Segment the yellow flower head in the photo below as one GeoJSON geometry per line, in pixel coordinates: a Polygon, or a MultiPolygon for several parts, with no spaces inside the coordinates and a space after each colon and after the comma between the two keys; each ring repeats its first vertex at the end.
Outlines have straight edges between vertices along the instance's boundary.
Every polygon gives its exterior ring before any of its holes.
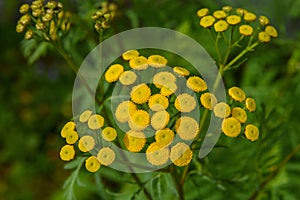
{"type": "Polygon", "coordinates": [[[237,87],[231,87],[228,91],[229,96],[234,100],[239,101],[237,102],[241,102],[245,100],[246,96],[243,90],[237,87]]]}
{"type": "Polygon", "coordinates": [[[68,131],[66,136],[66,140],[67,144],[75,144],[79,137],[77,132],[75,131],[68,131]]]}
{"type": "Polygon", "coordinates": [[[137,110],[136,113],[135,111],[129,121],[129,125],[131,129],[136,130],[144,130],[149,124],[150,120],[149,113],[147,111],[143,110],[137,110]]]}
{"type": "Polygon", "coordinates": [[[112,164],[115,159],[116,156],[114,151],[110,148],[109,147],[105,147],[101,149],[100,149],[97,155],[97,158],[102,165],[107,166],[111,164],[112,164]]]}
{"type": "Polygon", "coordinates": [[[174,93],[175,93],[177,89],[177,85],[175,83],[171,82],[167,83],[161,88],[160,94],[162,94],[164,96],[169,96],[174,93]]]}
{"type": "Polygon", "coordinates": [[[205,28],[211,27],[214,23],[215,22],[215,18],[213,16],[209,15],[206,15],[208,16],[203,16],[205,17],[201,18],[200,23],[201,26],[205,28]]]}
{"type": "Polygon", "coordinates": [[[164,96],[161,94],[155,94],[151,96],[148,101],[149,108],[153,111],[160,111],[165,109],[169,106],[169,102],[168,98],[164,96]]]}
{"type": "Polygon", "coordinates": [[[83,123],[87,122],[92,114],[92,111],[91,110],[87,110],[85,111],[80,115],[79,120],[79,121],[83,123]]]}
{"type": "Polygon", "coordinates": [[[260,16],[259,19],[260,24],[263,26],[267,25],[271,22],[269,20],[266,16],[260,16]]]}
{"type": "Polygon", "coordinates": [[[263,31],[259,33],[258,36],[259,41],[262,42],[266,43],[270,42],[271,38],[270,37],[265,31],[263,31]]]}
{"type": "Polygon", "coordinates": [[[169,154],[170,152],[168,148],[164,148],[159,144],[155,142],[151,144],[150,144],[146,151],[146,157],[149,163],[155,166],[159,166],[164,164],[167,163],[167,162],[169,158],[169,154]]]}
{"type": "Polygon", "coordinates": [[[224,20],[220,20],[214,24],[214,28],[216,32],[223,32],[227,30],[228,29],[228,25],[226,21],[224,20]]]}
{"type": "Polygon", "coordinates": [[[69,161],[73,159],[75,155],[75,151],[74,146],[70,145],[65,145],[61,148],[60,153],[60,158],[64,161],[69,161]]]}
{"type": "Polygon", "coordinates": [[[245,36],[249,36],[253,34],[253,28],[249,25],[241,25],[239,28],[240,35],[241,34],[245,36]]]}
{"type": "Polygon", "coordinates": [[[66,137],[68,132],[70,131],[74,131],[76,126],[77,125],[73,122],[67,122],[64,126],[61,131],[61,135],[64,139],[66,137]]]}
{"type": "Polygon", "coordinates": [[[19,11],[22,15],[23,14],[27,13],[30,9],[30,8],[29,4],[22,4],[19,9],[19,11]]]}
{"type": "Polygon", "coordinates": [[[207,93],[202,94],[200,98],[200,101],[204,108],[211,110],[213,109],[217,102],[217,100],[214,94],[210,93],[207,92],[207,93]]]}
{"type": "Polygon", "coordinates": [[[255,14],[250,12],[246,12],[244,15],[244,20],[248,22],[251,22],[256,20],[256,15],[255,14]]]}
{"type": "Polygon", "coordinates": [[[78,149],[79,147],[80,151],[85,152],[87,152],[93,149],[94,148],[96,143],[95,144],[95,140],[92,136],[86,135],[82,137],[81,137],[78,143],[78,149]]]}
{"type": "Polygon", "coordinates": [[[241,8],[237,8],[236,11],[237,14],[241,16],[242,16],[248,11],[246,10],[241,8]]]}
{"type": "Polygon", "coordinates": [[[226,12],[230,12],[232,9],[232,7],[230,6],[224,6],[223,5],[222,10],[226,12]]]}
{"type": "Polygon", "coordinates": [[[196,136],[198,134],[199,130],[198,122],[194,119],[190,117],[186,116],[182,116],[184,117],[179,118],[176,122],[175,126],[176,132],[180,137],[181,139],[186,140],[193,140],[196,136]]]}
{"type": "Polygon", "coordinates": [[[137,152],[141,151],[144,146],[145,146],[146,142],[146,138],[143,132],[139,132],[131,130],[125,134],[125,135],[123,139],[124,143],[124,144],[128,150],[128,151],[133,152],[137,152]]]}
{"type": "Polygon", "coordinates": [[[194,97],[188,94],[184,93],[179,95],[178,95],[174,103],[175,108],[179,111],[182,112],[190,112],[195,109],[196,105],[196,101],[194,97]]]}
{"type": "Polygon", "coordinates": [[[193,154],[193,153],[188,145],[184,144],[186,143],[179,142],[171,148],[170,155],[170,160],[177,166],[185,166],[189,164],[192,158],[193,154]]]}
{"type": "Polygon", "coordinates": [[[155,138],[156,142],[162,146],[167,146],[171,144],[174,138],[174,133],[171,129],[167,128],[164,129],[156,131],[155,136],[155,138]]]}
{"type": "Polygon", "coordinates": [[[239,121],[236,118],[232,117],[228,117],[230,118],[225,118],[222,123],[222,130],[225,135],[229,137],[236,137],[240,134],[241,130],[241,125],[239,121]]]}
{"type": "Polygon", "coordinates": [[[167,85],[169,83],[174,83],[176,82],[176,78],[172,73],[164,71],[165,72],[160,72],[154,75],[153,79],[152,81],[154,85],[158,88],[162,88],[162,87],[167,85]]]}
{"type": "Polygon", "coordinates": [[[156,68],[161,68],[166,66],[168,61],[166,58],[160,55],[152,55],[148,57],[148,64],[153,67],[156,68]]]}
{"type": "Polygon", "coordinates": [[[201,78],[197,76],[191,76],[193,77],[189,77],[186,84],[188,88],[189,88],[196,92],[201,92],[207,90],[207,85],[205,81],[201,78]]]}
{"type": "Polygon", "coordinates": [[[213,110],[216,117],[223,118],[225,118],[229,116],[231,112],[231,108],[230,107],[227,103],[223,102],[219,102],[221,103],[217,103],[213,110]]]}
{"type": "Polygon", "coordinates": [[[136,81],[137,77],[136,73],[132,71],[126,71],[120,75],[119,80],[120,81],[122,85],[129,85],[133,84],[136,81]]]}
{"type": "Polygon", "coordinates": [[[246,138],[252,141],[254,141],[258,139],[259,135],[259,130],[255,125],[249,124],[245,127],[245,131],[244,132],[246,136],[246,138]]]}
{"type": "Polygon", "coordinates": [[[203,17],[209,13],[209,12],[208,8],[203,8],[197,11],[197,16],[201,18],[202,17],[203,17]]]}
{"type": "Polygon", "coordinates": [[[241,21],[241,17],[237,15],[231,15],[226,18],[228,24],[232,25],[236,25],[240,23],[241,21]]]}
{"type": "Polygon", "coordinates": [[[132,115],[136,110],[137,109],[135,104],[133,102],[129,101],[124,101],[118,105],[116,110],[115,113],[116,118],[119,122],[123,123],[128,121],[132,115]]]}
{"type": "Polygon", "coordinates": [[[252,98],[246,98],[245,102],[245,106],[248,111],[252,112],[256,110],[256,103],[254,99],[252,98]]]}
{"type": "Polygon", "coordinates": [[[159,111],[154,114],[151,118],[151,126],[156,130],[160,130],[165,128],[169,122],[170,118],[170,116],[168,112],[163,110],[164,111],[159,111]]]}
{"type": "Polygon", "coordinates": [[[173,70],[173,72],[180,76],[187,76],[191,73],[185,68],[181,67],[174,67],[173,70]]]}
{"type": "Polygon", "coordinates": [[[140,57],[136,57],[131,59],[130,58],[129,65],[132,69],[139,70],[144,70],[148,68],[147,58],[146,58],[143,56],[138,56],[140,57]]]}
{"type": "Polygon", "coordinates": [[[108,69],[105,74],[105,80],[109,83],[115,82],[118,81],[118,80],[120,76],[124,71],[124,67],[122,65],[118,64],[115,64],[111,65],[108,69]]]}
{"type": "Polygon", "coordinates": [[[146,84],[142,83],[144,84],[140,84],[132,88],[131,94],[130,95],[133,102],[138,104],[142,104],[147,102],[151,95],[151,91],[149,87],[146,84]]]}
{"type": "Polygon", "coordinates": [[[99,169],[101,165],[97,158],[94,156],[90,156],[90,157],[86,159],[85,164],[86,169],[90,172],[97,172],[99,169]]]}
{"type": "Polygon", "coordinates": [[[103,139],[107,141],[111,141],[115,140],[117,136],[117,132],[116,129],[115,129],[111,127],[107,127],[103,129],[101,134],[102,134],[103,139]]]}
{"type": "Polygon", "coordinates": [[[135,58],[139,56],[139,52],[136,50],[129,50],[127,51],[122,54],[122,58],[125,60],[129,60],[135,58]]]}
{"type": "Polygon", "coordinates": [[[265,29],[265,32],[270,36],[274,38],[278,37],[278,33],[276,29],[275,28],[275,27],[269,25],[269,27],[268,25],[265,29]]]}
{"type": "Polygon", "coordinates": [[[104,119],[101,115],[97,114],[95,114],[91,116],[88,121],[88,127],[93,130],[96,130],[101,128],[102,126],[103,128],[104,123],[104,119]]]}
{"type": "Polygon", "coordinates": [[[225,11],[221,10],[216,10],[218,11],[214,11],[213,16],[217,19],[224,19],[227,15],[225,11]]]}
{"type": "Polygon", "coordinates": [[[245,123],[247,120],[247,114],[245,110],[239,107],[236,107],[232,109],[232,117],[236,118],[240,123],[245,123]]]}

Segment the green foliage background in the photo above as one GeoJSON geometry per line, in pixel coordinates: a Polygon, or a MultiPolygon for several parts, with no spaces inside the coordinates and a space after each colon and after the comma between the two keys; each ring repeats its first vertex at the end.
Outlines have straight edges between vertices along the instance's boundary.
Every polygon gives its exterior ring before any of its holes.
{"type": "MultiPolygon", "coordinates": [[[[259,194],[258,199],[300,199],[300,152],[296,153],[287,163],[283,162],[300,142],[300,108],[299,104],[300,94],[300,11],[299,12],[300,0],[262,0],[240,1],[234,0],[220,1],[164,0],[158,1],[142,0],[118,0],[121,15],[113,23],[110,35],[132,28],[147,26],[154,26],[170,28],[183,32],[201,43],[211,53],[212,47],[205,31],[199,27],[196,12],[200,7],[207,7],[214,10],[226,5],[245,8],[258,14],[266,15],[279,32],[279,38],[266,45],[261,45],[253,52],[249,54],[249,59],[239,69],[228,72],[224,79],[227,87],[238,85],[244,89],[248,95],[256,98],[259,108],[254,118],[259,122],[261,135],[257,142],[251,143],[239,138],[232,140],[221,136],[221,141],[230,148],[216,148],[202,162],[206,167],[198,166],[189,177],[184,189],[187,199],[249,199],[262,184],[266,177],[275,172],[272,178],[259,194]],[[278,165],[281,169],[276,172],[278,165]]],[[[20,1],[3,1],[0,5],[0,40],[1,44],[0,55],[0,135],[0,200],[21,199],[62,199],[62,184],[71,172],[63,169],[64,163],[59,160],[59,150],[64,142],[59,136],[60,128],[71,118],[71,94],[75,75],[53,48],[45,44],[40,45],[35,52],[29,47],[37,45],[31,42],[24,43],[22,34],[15,33],[15,25],[19,15],[17,11],[20,1]]],[[[101,182],[96,180],[88,173],[83,171],[80,177],[82,184],[93,183],[93,187],[81,187],[75,189],[79,199],[119,199],[130,198],[135,190],[130,184],[119,184],[118,180],[126,180],[129,176],[109,169],[101,168],[101,182]]],[[[79,66],[85,56],[97,43],[92,23],[88,24],[84,23],[84,19],[88,20],[90,9],[95,1],[78,1],[64,0],[65,8],[78,13],[76,25],[83,28],[74,30],[64,41],[66,45],[74,46],[75,50],[69,52],[79,66]]],[[[169,189],[170,176],[158,173],[147,184],[159,196],[163,199],[174,197],[174,192],[169,189]]],[[[145,174],[143,180],[150,179],[149,175],[145,174]]],[[[137,199],[142,199],[142,195],[136,194],[137,199]]]]}

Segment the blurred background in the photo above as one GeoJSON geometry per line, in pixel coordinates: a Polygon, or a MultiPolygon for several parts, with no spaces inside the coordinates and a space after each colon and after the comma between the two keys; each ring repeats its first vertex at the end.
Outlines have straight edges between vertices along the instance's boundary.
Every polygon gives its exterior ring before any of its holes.
{"type": "MultiPolygon", "coordinates": [[[[230,5],[235,8],[241,7],[258,14],[266,15],[279,32],[279,38],[272,40],[271,44],[261,45],[253,52],[249,54],[249,59],[237,70],[232,71],[226,74],[225,81],[226,86],[238,85],[245,89],[247,94],[256,98],[260,108],[256,117],[260,122],[262,138],[253,146],[242,146],[236,143],[231,143],[234,147],[228,151],[223,152],[215,151],[210,155],[210,162],[219,166],[215,172],[218,177],[230,176],[230,173],[241,173],[240,168],[230,169],[239,165],[239,161],[246,157],[241,151],[256,151],[257,156],[264,159],[261,168],[256,170],[271,169],[287,157],[300,142],[300,101],[300,0],[252,0],[246,1],[228,0],[224,1],[184,0],[163,0],[154,2],[149,0],[116,0],[120,14],[113,22],[110,35],[133,28],[147,26],[153,26],[169,28],[183,32],[198,41],[210,52],[211,46],[207,39],[206,32],[199,28],[199,20],[196,15],[198,9],[204,7],[214,10],[224,5],[230,5]],[[225,162],[219,160],[225,156],[231,157],[225,162]],[[224,174],[223,169],[229,170],[224,174]]],[[[71,104],[71,94],[75,75],[55,50],[50,48],[35,55],[32,51],[29,60],[24,50],[23,34],[16,34],[15,27],[19,16],[18,7],[27,1],[9,0],[11,1],[0,1],[0,45],[0,135],[0,200],[49,199],[62,199],[62,188],[63,182],[71,172],[63,169],[64,162],[59,159],[59,151],[64,142],[60,137],[60,128],[72,117],[71,104]]],[[[262,199],[299,199],[300,173],[300,153],[296,153],[267,187],[262,199]]],[[[95,1],[63,0],[65,8],[77,13],[82,16],[95,1]]],[[[210,187],[213,183],[203,182],[203,199],[207,199],[224,197],[230,189],[226,191],[219,187],[210,187]]],[[[96,43],[78,51],[76,59],[79,64],[96,43]]],[[[260,183],[253,183],[251,189],[241,183],[239,192],[250,194],[260,183]]],[[[75,39],[74,43],[82,44],[88,35],[84,34],[80,37],[75,39]]],[[[246,161],[250,163],[254,161],[247,157],[246,161]]],[[[244,169],[248,171],[254,169],[244,169]]]]}

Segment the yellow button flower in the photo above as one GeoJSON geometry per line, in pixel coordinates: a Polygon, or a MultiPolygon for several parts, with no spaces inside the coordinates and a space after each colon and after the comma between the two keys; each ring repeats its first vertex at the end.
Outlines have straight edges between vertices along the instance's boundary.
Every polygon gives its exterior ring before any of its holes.
{"type": "Polygon", "coordinates": [[[229,116],[231,112],[231,108],[230,107],[227,103],[223,102],[219,102],[221,103],[217,103],[213,110],[216,117],[223,118],[225,118],[229,116]]]}
{"type": "Polygon", "coordinates": [[[218,19],[224,19],[227,15],[225,11],[221,10],[218,10],[213,12],[213,16],[218,19]]]}
{"type": "Polygon", "coordinates": [[[256,20],[256,15],[255,14],[250,12],[246,12],[244,15],[244,20],[248,22],[251,22],[256,20]]]}
{"type": "Polygon", "coordinates": [[[105,80],[109,83],[115,82],[118,81],[118,80],[120,76],[124,71],[124,67],[122,65],[118,64],[115,64],[111,65],[108,69],[105,74],[105,80]]]}
{"type": "Polygon", "coordinates": [[[125,101],[121,103],[117,106],[117,108],[115,112],[115,116],[118,121],[122,123],[127,122],[133,114],[137,110],[136,106],[133,102],[129,101],[125,101]]]}
{"type": "Polygon", "coordinates": [[[140,57],[136,57],[131,59],[130,58],[129,65],[132,69],[139,70],[144,70],[148,68],[147,58],[146,58],[143,56],[138,56],[140,57]]]}
{"type": "Polygon", "coordinates": [[[214,28],[216,32],[223,32],[227,30],[228,29],[228,25],[226,21],[224,20],[220,20],[214,24],[214,28]]]}
{"type": "Polygon", "coordinates": [[[241,21],[241,17],[237,15],[231,15],[226,18],[228,24],[232,25],[236,25],[240,23],[241,21]]]}
{"type": "Polygon", "coordinates": [[[186,84],[188,88],[189,88],[196,92],[201,92],[207,90],[207,85],[205,81],[201,78],[197,76],[191,76],[193,77],[189,77],[186,84]]]}
{"type": "Polygon", "coordinates": [[[276,29],[274,29],[276,28],[272,26],[268,26],[265,28],[265,32],[270,36],[274,38],[278,37],[278,33],[276,29]]]}
{"type": "Polygon", "coordinates": [[[166,66],[168,61],[166,58],[160,55],[152,55],[148,57],[148,64],[153,67],[156,68],[161,68],[166,66]]]}
{"type": "Polygon", "coordinates": [[[80,151],[85,152],[87,152],[93,149],[94,148],[96,143],[95,144],[95,140],[92,136],[86,135],[82,137],[81,137],[78,143],[78,147],[80,151]]]}
{"type": "Polygon", "coordinates": [[[64,139],[67,135],[67,132],[75,130],[76,125],[75,124],[74,122],[67,122],[64,126],[61,131],[61,135],[64,139]]]}
{"type": "Polygon", "coordinates": [[[201,18],[202,17],[203,17],[209,13],[209,12],[208,8],[203,8],[197,11],[197,16],[201,18]]]}
{"type": "Polygon", "coordinates": [[[211,27],[214,23],[215,22],[215,18],[213,16],[209,15],[206,15],[208,16],[203,16],[205,17],[201,18],[200,23],[201,26],[205,28],[211,27]]]}
{"type": "Polygon", "coordinates": [[[22,4],[19,9],[19,12],[22,14],[26,14],[30,9],[30,8],[29,4],[22,4]]]}
{"type": "Polygon", "coordinates": [[[156,131],[155,136],[155,138],[156,142],[162,146],[167,146],[171,144],[174,138],[174,133],[171,129],[167,128],[164,129],[156,131]]]}
{"type": "Polygon", "coordinates": [[[164,164],[167,163],[167,162],[169,158],[169,154],[170,152],[168,148],[165,148],[161,146],[157,143],[155,142],[150,144],[146,151],[146,157],[149,163],[155,166],[159,166],[164,164]]]}
{"type": "Polygon", "coordinates": [[[88,121],[88,127],[93,130],[96,130],[101,128],[102,126],[103,128],[104,123],[104,119],[101,115],[97,114],[95,114],[91,116],[88,121]]]}
{"type": "Polygon", "coordinates": [[[139,52],[136,50],[129,50],[127,51],[122,54],[122,58],[125,60],[129,60],[135,58],[139,56],[139,52]]]}
{"type": "Polygon", "coordinates": [[[247,120],[247,114],[245,110],[239,107],[235,107],[234,109],[233,107],[231,114],[233,115],[231,116],[235,118],[241,123],[245,123],[247,120]]]}
{"type": "Polygon", "coordinates": [[[94,156],[90,156],[90,157],[86,159],[85,164],[86,169],[90,172],[94,172],[93,173],[98,171],[101,165],[97,158],[94,156]]]}
{"type": "Polygon", "coordinates": [[[136,73],[132,71],[126,71],[120,75],[119,80],[122,85],[131,85],[136,81],[137,77],[136,73]]]}
{"type": "Polygon", "coordinates": [[[240,134],[241,130],[241,125],[239,121],[236,118],[232,117],[228,117],[230,118],[225,118],[222,123],[222,130],[225,135],[229,137],[236,137],[240,134]]]}
{"type": "Polygon", "coordinates": [[[266,32],[263,31],[259,33],[258,36],[259,41],[262,42],[266,43],[270,42],[271,38],[270,37],[266,32]]]}
{"type": "Polygon", "coordinates": [[[160,130],[165,128],[169,122],[170,118],[170,116],[168,112],[166,111],[159,111],[154,114],[153,115],[151,118],[151,126],[156,130],[160,130]]]}
{"type": "Polygon", "coordinates": [[[125,134],[125,135],[123,139],[124,143],[124,144],[128,150],[128,151],[133,152],[137,152],[141,151],[144,146],[145,146],[146,142],[146,138],[143,132],[139,132],[131,130],[125,134]]]}
{"type": "Polygon", "coordinates": [[[248,111],[252,112],[256,110],[256,103],[254,99],[252,98],[246,98],[245,102],[245,106],[248,111]]]}
{"type": "Polygon", "coordinates": [[[249,25],[241,25],[239,28],[240,35],[241,34],[245,36],[249,36],[253,34],[253,28],[249,25]]]}
{"type": "Polygon", "coordinates": [[[173,72],[180,76],[187,76],[191,73],[185,68],[181,67],[174,67],[173,70],[173,72]]]}
{"type": "Polygon", "coordinates": [[[129,125],[131,129],[136,130],[144,130],[149,125],[150,121],[149,113],[147,111],[143,110],[137,110],[136,113],[135,111],[129,121],[129,125]]]}
{"type": "Polygon", "coordinates": [[[266,16],[260,16],[259,19],[260,24],[263,26],[267,25],[271,22],[269,20],[266,16]]]}
{"type": "Polygon", "coordinates": [[[165,109],[169,106],[169,102],[168,98],[164,96],[161,94],[155,94],[151,96],[148,101],[149,108],[153,111],[160,111],[165,109]]]}
{"type": "Polygon", "coordinates": [[[211,110],[213,109],[217,102],[217,100],[214,94],[210,93],[205,93],[201,95],[200,100],[200,101],[204,108],[211,110]]]}
{"type": "Polygon", "coordinates": [[[185,93],[178,95],[175,100],[174,105],[177,110],[181,112],[190,112],[195,109],[196,105],[196,101],[194,97],[186,93],[185,93]]]}
{"type": "Polygon", "coordinates": [[[244,131],[246,138],[252,141],[254,141],[258,139],[259,137],[259,130],[255,125],[249,124],[245,127],[245,131],[244,131]]]}
{"type": "Polygon", "coordinates": [[[134,103],[141,104],[142,104],[147,102],[151,95],[151,91],[149,87],[145,84],[140,84],[132,88],[131,95],[130,93],[131,99],[134,103]]]}
{"type": "Polygon", "coordinates": [[[109,147],[105,147],[100,149],[97,155],[97,158],[102,165],[107,166],[111,165],[115,159],[116,156],[114,151],[110,148],[109,147]]]}
{"type": "Polygon", "coordinates": [[[186,116],[182,116],[184,117],[179,118],[176,122],[175,126],[176,132],[180,137],[181,139],[186,140],[192,140],[195,138],[199,131],[199,127],[198,122],[194,119],[190,117],[186,116]]]}
{"type": "Polygon", "coordinates": [[[246,96],[243,90],[237,87],[231,87],[228,91],[229,96],[234,100],[239,101],[237,102],[241,102],[245,100],[246,96]]]}
{"type": "Polygon", "coordinates": [[[73,130],[72,131],[68,131],[66,136],[66,140],[67,144],[75,144],[79,137],[77,132],[73,130]]]}
{"type": "Polygon", "coordinates": [[[171,148],[170,155],[170,159],[174,165],[179,166],[185,166],[189,164],[192,158],[193,154],[193,153],[188,145],[184,144],[186,143],[179,142],[171,148]]]}
{"type": "Polygon", "coordinates": [[[64,161],[69,161],[73,159],[75,155],[75,150],[73,146],[71,145],[65,145],[61,148],[60,153],[60,158],[64,161]]]}
{"type": "Polygon", "coordinates": [[[167,85],[169,83],[175,83],[176,79],[176,78],[172,73],[164,71],[165,72],[160,72],[154,75],[153,79],[152,80],[153,84],[158,88],[162,88],[162,87],[167,85]]]}
{"type": "Polygon", "coordinates": [[[91,110],[87,110],[85,111],[80,115],[79,120],[79,121],[83,123],[87,122],[92,114],[92,111],[91,110]]]}
{"type": "Polygon", "coordinates": [[[164,84],[164,85],[161,89],[160,94],[162,94],[164,96],[169,96],[174,93],[175,93],[177,89],[177,85],[174,83],[172,82],[171,82],[164,84]]]}
{"type": "Polygon", "coordinates": [[[224,6],[223,5],[222,10],[226,12],[230,12],[232,9],[232,7],[230,6],[224,6]]]}
{"type": "Polygon", "coordinates": [[[242,16],[248,11],[242,8],[237,8],[236,11],[237,14],[241,16],[242,16]]]}
{"type": "Polygon", "coordinates": [[[101,134],[102,134],[103,139],[107,141],[111,141],[115,140],[117,136],[117,132],[116,129],[115,129],[111,127],[107,127],[103,129],[101,134]]]}

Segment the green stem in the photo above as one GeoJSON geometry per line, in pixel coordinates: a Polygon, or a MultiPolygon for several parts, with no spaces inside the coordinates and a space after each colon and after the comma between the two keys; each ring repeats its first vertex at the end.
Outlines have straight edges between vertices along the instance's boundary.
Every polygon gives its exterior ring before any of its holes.
{"type": "Polygon", "coordinates": [[[179,200],[184,200],[183,184],[181,184],[177,176],[177,174],[175,170],[173,164],[171,167],[171,171],[170,173],[171,175],[176,188],[177,194],[178,192],[179,200]]]}
{"type": "Polygon", "coordinates": [[[218,32],[215,43],[215,46],[217,53],[219,63],[222,63],[222,59],[221,54],[219,47],[219,46],[218,42],[219,44],[220,32],[218,32]]]}

